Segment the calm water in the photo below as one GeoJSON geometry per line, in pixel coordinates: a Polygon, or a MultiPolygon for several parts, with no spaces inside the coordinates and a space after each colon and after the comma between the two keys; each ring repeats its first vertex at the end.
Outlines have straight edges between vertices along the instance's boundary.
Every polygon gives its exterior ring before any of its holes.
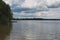
{"type": "Polygon", "coordinates": [[[9,37],[10,39],[10,35],[12,28],[12,24],[10,22],[9,24],[3,25],[0,24],[0,40],[8,40],[9,37]]]}
{"type": "Polygon", "coordinates": [[[60,40],[60,21],[44,21],[30,20],[19,20],[21,21],[13,22],[12,24],[12,28],[10,33],[9,31],[10,35],[6,37],[6,40],[60,40]]]}

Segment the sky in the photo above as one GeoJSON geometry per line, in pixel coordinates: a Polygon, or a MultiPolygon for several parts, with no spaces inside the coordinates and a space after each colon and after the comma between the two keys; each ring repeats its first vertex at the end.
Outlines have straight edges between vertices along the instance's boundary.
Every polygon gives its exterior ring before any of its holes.
{"type": "Polygon", "coordinates": [[[13,13],[13,17],[16,18],[47,18],[54,19],[52,18],[56,19],[54,18],[59,19],[60,19],[60,0],[2,0],[6,2],[6,4],[9,4],[13,13]]]}

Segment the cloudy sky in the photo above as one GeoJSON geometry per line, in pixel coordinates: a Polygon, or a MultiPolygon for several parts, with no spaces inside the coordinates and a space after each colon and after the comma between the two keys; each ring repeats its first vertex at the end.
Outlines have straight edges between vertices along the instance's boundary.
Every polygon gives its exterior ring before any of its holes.
{"type": "Polygon", "coordinates": [[[8,4],[9,4],[12,10],[14,15],[12,16],[15,18],[27,18],[25,17],[30,18],[35,18],[33,17],[38,18],[36,17],[41,18],[56,18],[56,19],[60,18],[60,0],[2,0],[4,1],[8,4]]]}

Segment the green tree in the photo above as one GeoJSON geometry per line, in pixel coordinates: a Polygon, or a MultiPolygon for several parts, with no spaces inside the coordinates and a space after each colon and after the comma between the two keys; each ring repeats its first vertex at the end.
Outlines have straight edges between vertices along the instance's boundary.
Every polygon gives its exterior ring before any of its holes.
{"type": "Polygon", "coordinates": [[[12,13],[9,5],[4,2],[5,1],[0,0],[0,23],[8,23],[8,20],[9,22],[12,18],[12,13]]]}

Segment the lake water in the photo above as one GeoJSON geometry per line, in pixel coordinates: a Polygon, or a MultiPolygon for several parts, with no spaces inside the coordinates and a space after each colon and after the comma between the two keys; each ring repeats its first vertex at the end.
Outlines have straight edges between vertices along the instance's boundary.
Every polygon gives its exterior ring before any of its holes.
{"type": "Polygon", "coordinates": [[[12,29],[9,36],[8,36],[6,40],[60,40],[60,21],[53,21],[55,20],[51,21],[53,20],[49,21],[47,21],[41,20],[43,21],[39,20],[17,20],[19,21],[15,20],[17,22],[13,22],[12,25],[12,29]]]}

